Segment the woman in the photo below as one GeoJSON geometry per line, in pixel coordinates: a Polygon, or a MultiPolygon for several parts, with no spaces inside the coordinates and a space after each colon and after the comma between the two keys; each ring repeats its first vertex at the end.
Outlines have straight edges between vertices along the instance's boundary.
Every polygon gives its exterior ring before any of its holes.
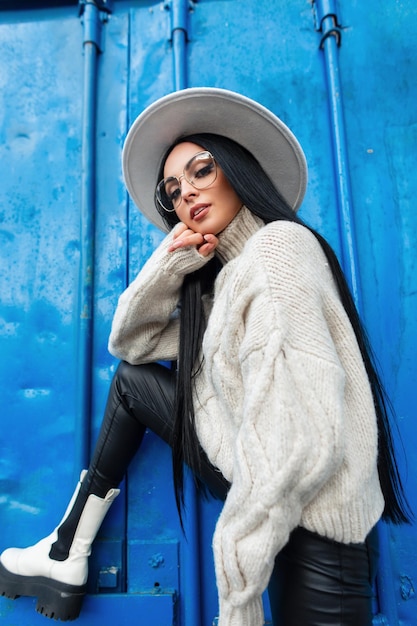
{"type": "Polygon", "coordinates": [[[213,546],[219,596],[220,626],[260,626],[264,623],[261,595],[268,583],[274,624],[282,626],[342,625],[371,626],[372,583],[376,568],[375,525],[381,517],[395,523],[408,522],[409,516],[396,466],[382,392],[349,291],[333,251],[323,239],[295,215],[304,195],[307,175],[303,152],[291,132],[275,115],[251,100],[224,89],[196,88],[174,93],[154,103],[136,120],[127,137],[123,155],[125,181],[131,196],[149,220],[169,233],[120,298],[113,322],[109,351],[122,360],[113,381],[97,446],[88,472],[83,476],[62,521],[49,537],[26,549],[8,548],[0,558],[0,592],[8,596],[37,595],[39,611],[59,619],[75,618],[81,608],[91,544],[148,426],[172,446],[176,499],[181,516],[183,462],[192,468],[197,480],[225,502],[214,533],[213,546]],[[156,362],[161,359],[178,362],[171,371],[156,362]]]}

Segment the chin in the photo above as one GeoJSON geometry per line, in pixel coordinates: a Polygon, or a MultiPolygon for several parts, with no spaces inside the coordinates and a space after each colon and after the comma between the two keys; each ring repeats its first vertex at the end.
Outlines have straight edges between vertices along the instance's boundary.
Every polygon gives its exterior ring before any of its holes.
{"type": "Polygon", "coordinates": [[[200,223],[202,224],[197,224],[193,223],[192,225],[189,225],[189,228],[195,232],[203,235],[208,234],[215,234],[213,231],[211,226],[207,223],[208,224],[200,223]]]}
{"type": "Polygon", "coordinates": [[[212,223],[212,221],[208,221],[195,226],[193,227],[194,231],[199,233],[203,235],[207,234],[211,234],[216,236],[226,228],[227,224],[212,223]]]}

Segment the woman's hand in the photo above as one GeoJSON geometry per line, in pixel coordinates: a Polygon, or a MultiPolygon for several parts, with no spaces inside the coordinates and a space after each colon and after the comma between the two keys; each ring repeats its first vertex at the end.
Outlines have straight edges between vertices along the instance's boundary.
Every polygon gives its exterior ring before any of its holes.
{"type": "Polygon", "coordinates": [[[181,247],[194,246],[202,256],[206,257],[215,249],[218,244],[218,239],[215,235],[211,234],[202,235],[201,233],[197,233],[188,228],[184,223],[180,223],[175,229],[173,242],[168,249],[169,252],[173,252],[181,247]]]}

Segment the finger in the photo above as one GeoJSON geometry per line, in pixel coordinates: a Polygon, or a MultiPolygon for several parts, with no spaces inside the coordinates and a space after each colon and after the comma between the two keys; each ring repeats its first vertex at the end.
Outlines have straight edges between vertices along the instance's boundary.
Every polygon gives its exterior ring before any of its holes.
{"type": "Polygon", "coordinates": [[[205,244],[204,244],[198,248],[198,252],[201,256],[206,257],[214,250],[215,246],[212,244],[207,243],[205,244]]]}
{"type": "Polygon", "coordinates": [[[186,224],[185,224],[181,222],[174,227],[173,232],[173,238],[174,240],[178,238],[180,236],[186,231],[189,230],[189,229],[186,224]]]}
{"type": "Polygon", "coordinates": [[[174,240],[168,249],[168,251],[173,251],[182,247],[198,247],[204,242],[203,237],[200,233],[196,233],[188,230],[183,233],[180,238],[174,240]]]}
{"type": "Polygon", "coordinates": [[[198,250],[201,255],[205,257],[212,253],[218,244],[218,239],[216,236],[212,235],[205,235],[204,238],[204,243],[200,246],[198,250]]]}
{"type": "Polygon", "coordinates": [[[205,242],[212,244],[215,248],[217,246],[219,242],[218,237],[217,237],[213,234],[205,234],[204,237],[205,242]]]}

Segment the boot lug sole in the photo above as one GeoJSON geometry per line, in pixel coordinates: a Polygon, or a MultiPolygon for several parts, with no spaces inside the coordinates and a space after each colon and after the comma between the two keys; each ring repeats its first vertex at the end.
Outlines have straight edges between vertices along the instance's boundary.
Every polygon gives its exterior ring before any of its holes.
{"type": "Polygon", "coordinates": [[[86,591],[86,585],[77,586],[64,583],[55,580],[40,576],[23,576],[14,574],[10,572],[0,563],[0,596],[6,597],[13,600],[22,596],[37,597],[37,602],[36,611],[47,618],[63,621],[70,621],[75,620],[79,616],[82,604],[86,591]]]}

